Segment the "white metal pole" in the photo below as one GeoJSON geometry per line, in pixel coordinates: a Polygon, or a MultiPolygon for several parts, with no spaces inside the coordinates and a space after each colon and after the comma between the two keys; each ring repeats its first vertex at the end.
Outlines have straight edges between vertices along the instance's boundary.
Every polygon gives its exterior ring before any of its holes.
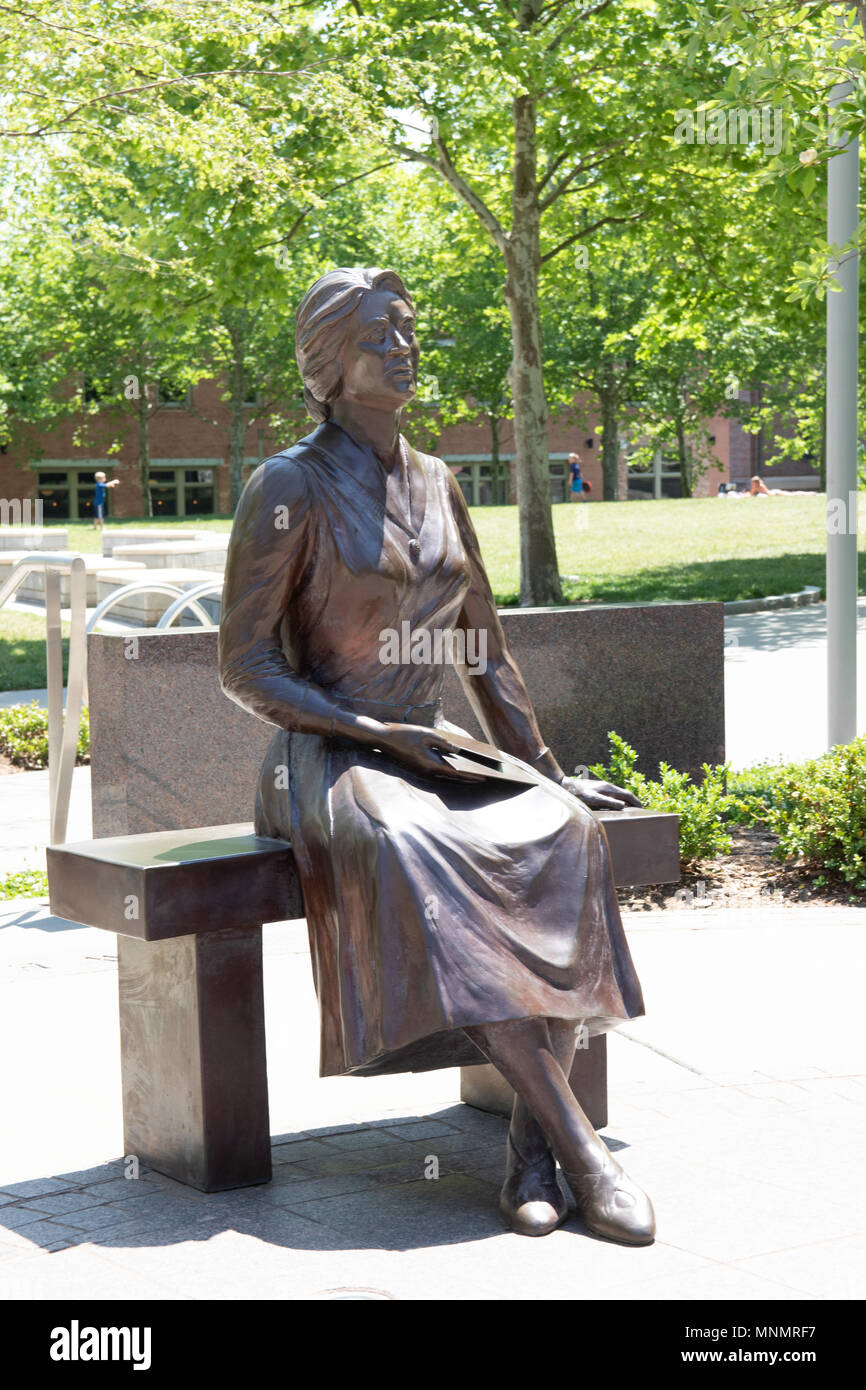
{"type": "Polygon", "coordinates": [[[659,500],[662,498],[662,450],[657,446],[654,451],[653,462],[654,499],[659,500]]]}
{"type": "MultiPolygon", "coordinates": [[[[840,289],[828,291],[826,323],[826,423],[827,551],[826,572],[828,677],[828,746],[851,742],[856,736],[858,555],[857,542],[858,275],[860,257],[854,252],[835,268],[834,277],[840,289]]],[[[845,148],[828,162],[827,235],[830,244],[841,245],[853,237],[858,224],[859,166],[858,141],[835,137],[831,129],[831,143],[845,148]]],[[[850,84],[837,84],[831,95],[831,110],[850,92],[850,84]]]]}
{"type": "Polygon", "coordinates": [[[49,750],[49,808],[50,820],[49,841],[52,845],[58,842],[58,788],[60,771],[63,724],[63,671],[61,615],[61,578],[57,569],[46,566],[44,574],[46,609],[46,673],[49,750]]]}
{"type": "Polygon", "coordinates": [[[72,781],[76,761],[85,673],[86,570],[83,557],[77,556],[71,561],[69,573],[71,619],[70,628],[66,705],[59,754],[50,752],[49,756],[55,759],[56,775],[52,815],[51,844],[62,844],[66,840],[72,781]]]}

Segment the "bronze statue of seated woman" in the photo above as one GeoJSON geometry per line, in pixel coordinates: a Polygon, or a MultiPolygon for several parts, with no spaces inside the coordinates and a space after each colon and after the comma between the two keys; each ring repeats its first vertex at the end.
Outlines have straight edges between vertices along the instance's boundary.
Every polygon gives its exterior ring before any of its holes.
{"type": "Polygon", "coordinates": [[[302,883],[321,1018],[320,1074],[372,1075],[492,1062],[516,1091],[500,1210],[513,1231],[543,1236],[566,1220],[568,1206],[557,1181],[557,1159],[589,1230],[614,1240],[641,1245],[654,1239],[653,1207],[597,1136],[568,1085],[578,1030],[599,1033],[643,1013],[641,992],[622,928],[605,836],[589,807],[617,807],[636,798],[611,784],[569,779],[544,744],[521,675],[508,650],[462,492],[442,460],[415,451],[399,433],[401,410],[415,394],[419,353],[412,301],[399,276],[392,271],[339,269],[322,276],[306,294],[297,313],[297,357],[314,431],[255,470],[240,500],[229,547],[220,634],[220,672],[224,692],[275,728],[256,798],[256,832],[291,840],[302,883]],[[459,675],[491,747],[476,745],[444,720],[440,704],[443,662],[424,658],[436,645],[413,642],[417,633],[463,635],[458,651],[484,652],[484,661],[458,663],[459,675]],[[395,660],[391,633],[412,633],[409,660],[395,660]]]}

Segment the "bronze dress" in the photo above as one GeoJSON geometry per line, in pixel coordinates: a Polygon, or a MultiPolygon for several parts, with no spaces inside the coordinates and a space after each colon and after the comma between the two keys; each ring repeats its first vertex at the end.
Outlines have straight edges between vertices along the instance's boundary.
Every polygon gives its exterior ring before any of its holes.
{"type": "Polygon", "coordinates": [[[291,840],[301,880],[321,1019],[320,1073],[324,1075],[418,1071],[485,1061],[462,1028],[533,1016],[585,1021],[591,1035],[644,1012],[641,993],[621,924],[605,834],[588,807],[539,773],[530,786],[490,780],[475,784],[413,773],[379,751],[330,733],[340,711],[446,728],[439,703],[443,666],[382,660],[386,631],[487,630],[487,671],[458,671],[489,742],[529,764],[544,747],[522,678],[507,648],[462,492],[444,462],[401,445],[411,480],[411,508],[407,509],[402,468],[387,471],[371,450],[331,421],[255,470],[239,502],[228,554],[220,634],[220,679],[228,695],[277,729],[264,761],[256,801],[256,832],[291,840]]]}

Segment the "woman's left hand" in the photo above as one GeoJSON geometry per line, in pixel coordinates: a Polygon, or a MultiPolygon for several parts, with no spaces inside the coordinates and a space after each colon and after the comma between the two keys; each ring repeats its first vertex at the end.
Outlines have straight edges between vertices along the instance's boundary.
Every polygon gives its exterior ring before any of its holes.
{"type": "Polygon", "coordinates": [[[619,810],[623,809],[626,805],[640,807],[641,803],[633,793],[606,781],[598,781],[568,777],[562,779],[561,785],[591,808],[619,810]]]}

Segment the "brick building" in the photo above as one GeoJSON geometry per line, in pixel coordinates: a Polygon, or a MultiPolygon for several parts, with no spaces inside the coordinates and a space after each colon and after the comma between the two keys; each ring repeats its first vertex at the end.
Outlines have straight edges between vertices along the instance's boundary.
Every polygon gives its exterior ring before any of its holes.
{"type": "MultiPolygon", "coordinates": [[[[92,515],[94,473],[101,468],[122,484],[108,493],[108,515],[133,518],[144,514],[139,475],[138,421],[131,415],[96,418],[90,434],[106,439],[104,446],[78,447],[74,440],[81,421],[71,418],[44,432],[21,429],[0,456],[0,499],[40,499],[45,520],[86,518],[92,515]],[[108,455],[109,442],[119,436],[122,442],[119,452],[108,455]]],[[[229,416],[216,381],[203,379],[185,398],[162,401],[149,422],[150,477],[155,516],[190,516],[229,512],[229,416]]],[[[440,432],[434,450],[452,466],[470,505],[483,505],[498,501],[515,501],[513,427],[508,419],[500,427],[501,483],[497,497],[492,486],[490,432],[484,421],[447,427],[440,432]]],[[[584,424],[552,419],[548,429],[551,499],[556,502],[568,501],[567,455],[573,451],[580,457],[583,475],[592,485],[592,500],[602,497],[601,440],[598,431],[599,416],[589,400],[577,414],[584,424]]],[[[718,417],[707,423],[716,462],[696,484],[697,496],[716,495],[720,482],[735,481],[743,485],[754,472],[775,473],[765,460],[769,453],[760,437],[746,434],[736,420],[718,417]]],[[[680,496],[676,459],[658,454],[652,472],[630,473],[623,455],[620,465],[620,497],[680,496]]],[[[279,439],[251,424],[245,439],[244,477],[264,458],[313,427],[310,422],[279,439]]],[[[802,479],[815,474],[806,461],[797,466],[784,465],[784,475],[802,479]]]]}

